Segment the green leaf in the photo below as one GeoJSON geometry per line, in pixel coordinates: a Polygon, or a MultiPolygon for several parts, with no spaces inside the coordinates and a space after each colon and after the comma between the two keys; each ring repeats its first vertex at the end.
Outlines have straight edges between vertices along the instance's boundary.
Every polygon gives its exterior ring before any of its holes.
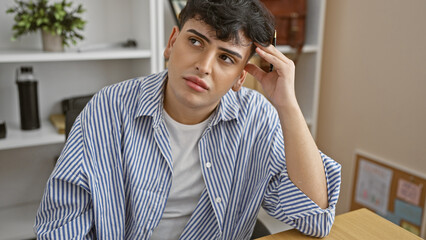
{"type": "Polygon", "coordinates": [[[10,9],[7,9],[6,13],[9,14],[10,13],[14,13],[15,11],[16,10],[12,8],[8,8],[10,9]]]}
{"type": "Polygon", "coordinates": [[[35,7],[35,6],[31,0],[27,5],[27,7],[29,10],[33,10],[35,7]]]}
{"type": "Polygon", "coordinates": [[[26,23],[25,21],[21,21],[17,23],[17,26],[22,27],[23,27],[27,24],[26,23]]]}
{"type": "Polygon", "coordinates": [[[43,19],[40,19],[40,18],[36,20],[37,26],[39,26],[43,23],[43,19]]]}

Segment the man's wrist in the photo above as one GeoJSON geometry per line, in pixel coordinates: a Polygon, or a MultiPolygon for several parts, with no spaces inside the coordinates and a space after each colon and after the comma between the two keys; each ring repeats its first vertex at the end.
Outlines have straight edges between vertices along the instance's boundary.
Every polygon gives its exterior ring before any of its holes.
{"type": "Polygon", "coordinates": [[[281,117],[281,115],[285,116],[292,115],[296,114],[301,111],[300,107],[296,99],[295,98],[293,99],[282,101],[282,103],[281,104],[277,104],[274,106],[281,117]]]}

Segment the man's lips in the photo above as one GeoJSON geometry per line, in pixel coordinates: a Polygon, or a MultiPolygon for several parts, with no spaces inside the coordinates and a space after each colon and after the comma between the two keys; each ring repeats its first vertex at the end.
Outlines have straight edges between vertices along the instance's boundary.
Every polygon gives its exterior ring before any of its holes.
{"type": "Polygon", "coordinates": [[[201,91],[209,90],[209,88],[205,81],[195,76],[185,76],[184,78],[187,82],[188,85],[195,90],[202,92],[201,91]]]}

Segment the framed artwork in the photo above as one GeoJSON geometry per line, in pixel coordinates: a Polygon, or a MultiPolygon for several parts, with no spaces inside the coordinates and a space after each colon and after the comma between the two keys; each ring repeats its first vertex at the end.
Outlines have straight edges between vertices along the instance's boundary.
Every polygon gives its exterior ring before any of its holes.
{"type": "Polygon", "coordinates": [[[176,23],[177,24],[179,23],[178,19],[180,11],[186,6],[187,0],[169,0],[170,5],[173,12],[176,23]]]}

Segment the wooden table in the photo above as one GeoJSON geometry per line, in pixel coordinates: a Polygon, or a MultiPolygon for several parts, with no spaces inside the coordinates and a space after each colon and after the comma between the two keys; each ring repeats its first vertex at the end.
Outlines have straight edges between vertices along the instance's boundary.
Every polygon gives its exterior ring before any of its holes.
{"type": "MultiPolygon", "coordinates": [[[[330,233],[327,237],[321,239],[325,240],[393,240],[391,239],[400,240],[421,240],[423,239],[410,232],[385,219],[367,209],[363,208],[358,210],[353,211],[337,216],[336,217],[330,233]]],[[[286,231],[257,239],[260,240],[289,240],[318,239],[307,236],[294,229],[286,231]]]]}

